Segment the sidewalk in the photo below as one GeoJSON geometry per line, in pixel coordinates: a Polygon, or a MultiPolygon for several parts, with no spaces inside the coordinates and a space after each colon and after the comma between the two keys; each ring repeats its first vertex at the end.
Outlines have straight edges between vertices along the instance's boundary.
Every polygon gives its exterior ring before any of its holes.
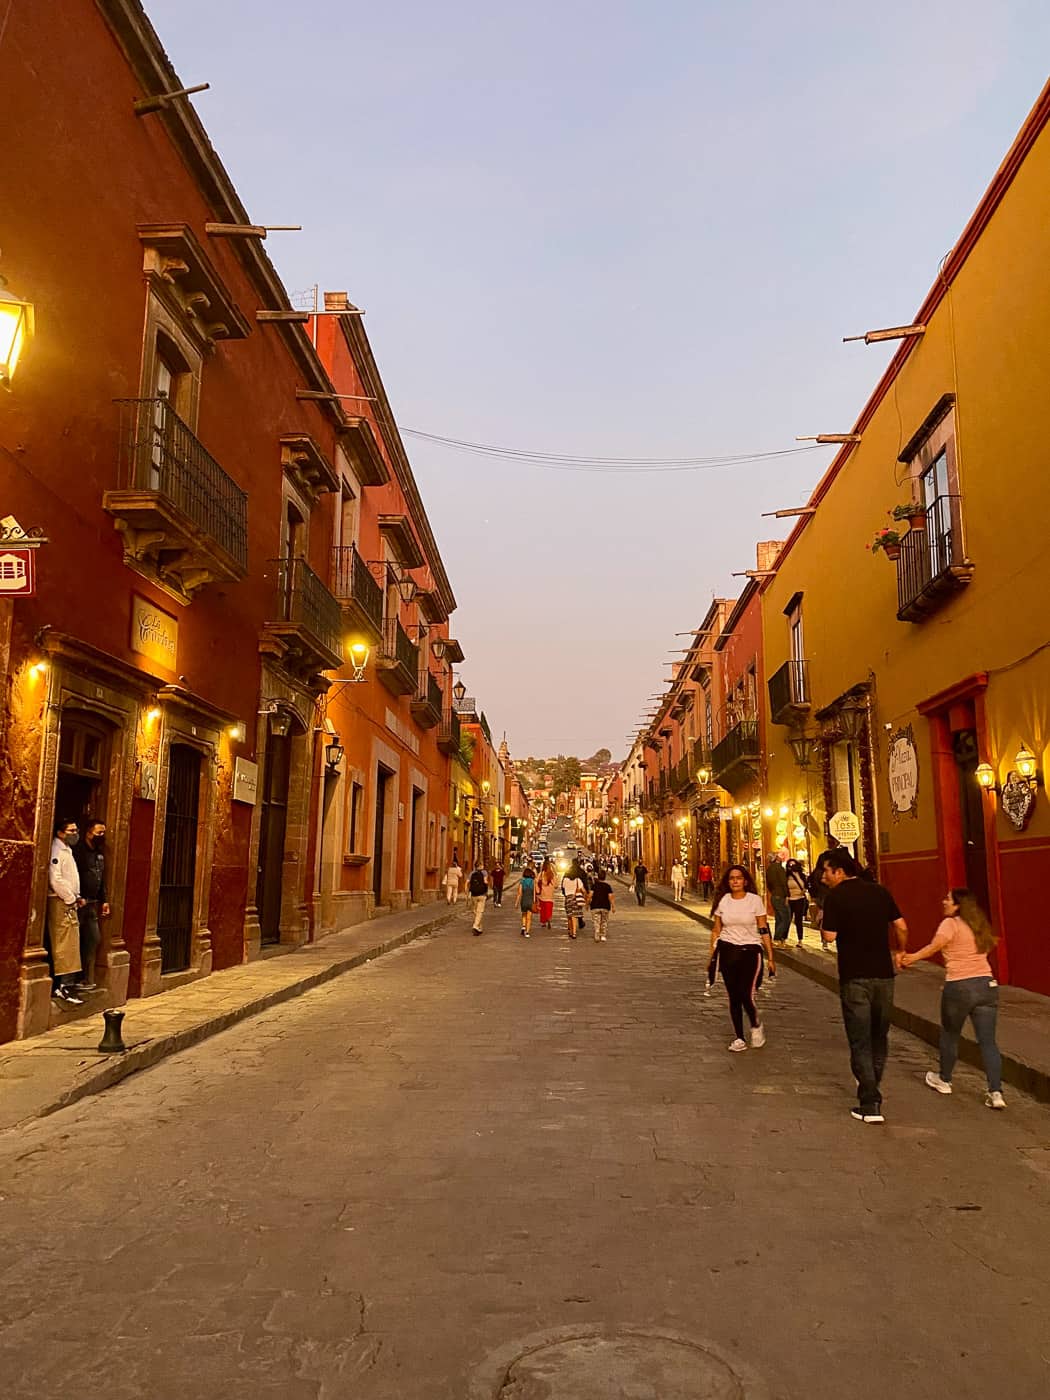
{"type": "Polygon", "coordinates": [[[441,901],[367,922],[291,952],[217,972],[204,979],[154,997],[130,1000],[124,1007],[123,1039],[128,1053],[102,1055],[96,1050],[105,1029],[102,1015],[80,1019],[36,1037],[0,1045],[0,1132],[99,1092],[130,1075],[270,1007],[275,1006],[449,923],[466,907],[461,899],[453,909],[441,901]]]}
{"type": "MultiPolygon", "coordinates": [[[[1001,988],[997,1040],[1003,1058],[1003,1080],[1042,1101],[1050,1103],[1050,998],[1010,986],[1001,988]]],[[[942,971],[930,963],[921,963],[897,977],[893,1023],[937,1048],[939,1039],[942,971]]],[[[788,945],[777,945],[777,962],[837,993],[838,985],[836,958],[820,949],[819,934],[807,924],[802,948],[797,947],[793,927],[788,945]]],[[[648,882],[648,898],[671,907],[711,929],[710,903],[689,892],[682,903],[676,905],[669,885],[648,882]]],[[[980,1056],[971,1025],[967,1023],[960,1046],[960,1060],[980,1068],[980,1056]]]]}

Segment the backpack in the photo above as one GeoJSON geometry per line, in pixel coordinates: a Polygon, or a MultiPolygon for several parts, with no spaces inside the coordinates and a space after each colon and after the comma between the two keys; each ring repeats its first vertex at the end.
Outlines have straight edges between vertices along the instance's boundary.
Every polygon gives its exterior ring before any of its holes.
{"type": "Polygon", "coordinates": [[[469,891],[472,897],[479,897],[486,894],[488,889],[486,878],[484,872],[480,871],[473,871],[469,880],[469,891]]]}

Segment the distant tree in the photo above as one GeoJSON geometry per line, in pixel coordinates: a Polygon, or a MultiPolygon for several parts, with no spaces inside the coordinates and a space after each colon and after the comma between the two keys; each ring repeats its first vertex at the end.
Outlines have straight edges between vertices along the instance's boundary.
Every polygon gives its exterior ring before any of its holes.
{"type": "Polygon", "coordinates": [[[579,785],[581,773],[581,766],[579,760],[574,757],[560,756],[549,765],[549,770],[553,781],[552,788],[555,796],[573,789],[579,785]]]}
{"type": "Polygon", "coordinates": [[[612,756],[611,751],[607,748],[600,748],[587,762],[588,768],[599,768],[611,761],[612,756]]]}

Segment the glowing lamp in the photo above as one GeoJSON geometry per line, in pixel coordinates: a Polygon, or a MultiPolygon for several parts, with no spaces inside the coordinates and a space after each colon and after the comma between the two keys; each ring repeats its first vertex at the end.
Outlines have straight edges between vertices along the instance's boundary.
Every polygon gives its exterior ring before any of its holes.
{"type": "Polygon", "coordinates": [[[237,722],[228,727],[228,735],[230,739],[236,742],[243,743],[246,737],[246,725],[242,722],[237,722]]]}
{"type": "Polygon", "coordinates": [[[1037,771],[1037,764],[1035,756],[1022,744],[1014,759],[1014,766],[1017,773],[1022,779],[1029,780],[1035,778],[1037,771]]]}
{"type": "Polygon", "coordinates": [[[763,815],[768,819],[773,817],[774,812],[772,807],[767,806],[763,810],[763,815]]]}
{"type": "Polygon", "coordinates": [[[34,326],[34,309],[31,303],[23,300],[6,291],[0,281],[0,383],[9,384],[14,374],[24,347],[33,334],[34,326]]]}
{"type": "Polygon", "coordinates": [[[32,675],[39,677],[45,675],[48,669],[48,664],[46,660],[36,661],[29,669],[32,675]]]}
{"type": "Polygon", "coordinates": [[[982,762],[977,767],[975,771],[976,780],[982,789],[989,790],[995,787],[996,778],[995,771],[989,762],[982,762]]]}
{"type": "Polygon", "coordinates": [[[461,703],[464,699],[466,695],[466,686],[460,679],[453,687],[453,696],[457,703],[461,703]]]}
{"type": "Polygon", "coordinates": [[[790,810],[787,805],[781,805],[779,809],[779,814],[780,818],[788,818],[790,810]]]}
{"type": "Polygon", "coordinates": [[[706,786],[711,777],[711,771],[706,767],[701,767],[697,772],[697,782],[702,786],[706,786]]]}

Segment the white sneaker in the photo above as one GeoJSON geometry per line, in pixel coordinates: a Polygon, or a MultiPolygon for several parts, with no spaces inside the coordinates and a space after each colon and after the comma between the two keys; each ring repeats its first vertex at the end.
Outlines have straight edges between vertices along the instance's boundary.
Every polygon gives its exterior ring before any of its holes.
{"type": "Polygon", "coordinates": [[[950,1082],[944,1081],[936,1072],[930,1071],[925,1074],[925,1082],[930,1088],[943,1095],[950,1095],[952,1092],[952,1086],[950,1082]]]}
{"type": "Polygon", "coordinates": [[[745,1051],[748,1047],[746,1042],[742,1039],[736,1038],[727,1048],[732,1052],[740,1052],[745,1051]]]}
{"type": "Polygon", "coordinates": [[[990,1091],[986,1094],[985,1101],[985,1105],[991,1109],[998,1110],[1004,1110],[1007,1106],[1003,1094],[999,1091],[990,1091]]]}
{"type": "Polygon", "coordinates": [[[764,1046],[766,1042],[766,1037],[764,1027],[760,1025],[752,1028],[750,1034],[750,1043],[752,1048],[760,1048],[764,1046]]]}
{"type": "Polygon", "coordinates": [[[600,939],[600,941],[604,942],[608,940],[606,935],[602,935],[600,939]]]}

